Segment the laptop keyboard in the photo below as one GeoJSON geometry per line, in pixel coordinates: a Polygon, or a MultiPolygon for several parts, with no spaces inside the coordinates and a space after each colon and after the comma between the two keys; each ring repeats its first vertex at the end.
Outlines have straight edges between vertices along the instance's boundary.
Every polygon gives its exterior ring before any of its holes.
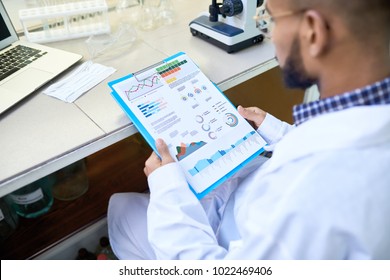
{"type": "Polygon", "coordinates": [[[33,48],[19,45],[11,49],[0,55],[0,66],[1,64],[0,73],[0,81],[4,79],[20,69],[26,66],[47,53],[33,48]]]}

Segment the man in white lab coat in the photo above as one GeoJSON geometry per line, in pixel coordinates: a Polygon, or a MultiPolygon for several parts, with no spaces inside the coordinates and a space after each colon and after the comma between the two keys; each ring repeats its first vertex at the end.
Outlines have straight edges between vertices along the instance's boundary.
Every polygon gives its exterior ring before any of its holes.
{"type": "Polygon", "coordinates": [[[269,28],[286,84],[290,87],[306,88],[314,83],[319,86],[320,100],[294,107],[294,127],[286,124],[257,108],[238,108],[240,113],[255,125],[258,131],[268,142],[273,149],[273,156],[267,162],[261,156],[251,162],[248,166],[199,202],[188,187],[182,172],[169,154],[164,141],[158,140],[156,144],[162,160],[153,153],[146,162],[144,171],[148,178],[150,194],[116,194],[111,197],[108,212],[109,233],[112,246],[118,257],[124,259],[390,259],[390,56],[389,52],[390,34],[390,0],[351,0],[347,1],[327,0],[267,0],[267,9],[271,18],[269,28]]]}

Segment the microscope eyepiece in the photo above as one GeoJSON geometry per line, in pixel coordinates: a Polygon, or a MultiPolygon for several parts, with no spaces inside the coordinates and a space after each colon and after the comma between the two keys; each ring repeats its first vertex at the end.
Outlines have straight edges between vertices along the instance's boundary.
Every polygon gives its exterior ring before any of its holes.
{"type": "Polygon", "coordinates": [[[217,22],[218,20],[219,11],[219,7],[216,3],[216,5],[210,5],[209,8],[209,20],[212,22],[217,22]]]}

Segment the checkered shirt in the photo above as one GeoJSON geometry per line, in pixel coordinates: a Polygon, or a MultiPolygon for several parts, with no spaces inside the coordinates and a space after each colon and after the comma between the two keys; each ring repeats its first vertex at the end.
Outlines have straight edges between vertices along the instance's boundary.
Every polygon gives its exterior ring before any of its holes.
{"type": "Polygon", "coordinates": [[[320,115],[345,109],[357,106],[362,106],[377,105],[390,104],[390,76],[388,78],[365,87],[350,92],[311,102],[294,106],[293,110],[293,114],[295,125],[297,126],[310,119],[320,115]]]}

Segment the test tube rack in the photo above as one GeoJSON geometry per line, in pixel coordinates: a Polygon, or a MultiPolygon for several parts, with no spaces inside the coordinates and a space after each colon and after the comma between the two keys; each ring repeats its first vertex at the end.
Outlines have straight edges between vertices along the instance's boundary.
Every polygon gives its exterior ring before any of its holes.
{"type": "Polygon", "coordinates": [[[72,39],[107,33],[110,33],[110,26],[108,16],[108,7],[105,0],[88,0],[57,5],[47,6],[19,10],[19,18],[23,27],[26,38],[29,42],[44,43],[72,39]]]}

